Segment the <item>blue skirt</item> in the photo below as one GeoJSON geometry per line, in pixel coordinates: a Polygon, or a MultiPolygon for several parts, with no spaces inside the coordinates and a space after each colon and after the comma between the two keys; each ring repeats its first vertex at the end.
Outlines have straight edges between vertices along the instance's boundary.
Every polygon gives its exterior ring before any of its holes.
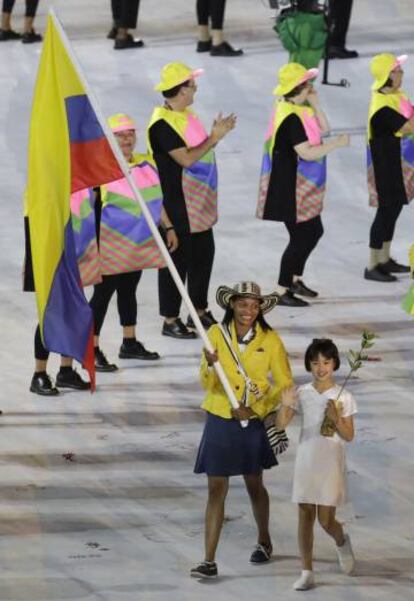
{"type": "Polygon", "coordinates": [[[263,469],[269,469],[278,463],[268,441],[267,435],[262,422],[258,419],[249,420],[249,424],[245,429],[241,426],[239,421],[235,419],[225,419],[207,412],[207,416],[203,434],[200,443],[194,471],[196,473],[205,473],[209,476],[232,476],[239,475],[260,474],[263,469]]]}

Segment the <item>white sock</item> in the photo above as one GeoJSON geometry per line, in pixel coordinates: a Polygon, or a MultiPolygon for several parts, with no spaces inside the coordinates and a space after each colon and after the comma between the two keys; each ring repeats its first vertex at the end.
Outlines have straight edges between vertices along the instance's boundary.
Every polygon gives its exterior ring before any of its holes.
{"type": "Polygon", "coordinates": [[[312,570],[302,570],[300,578],[293,584],[293,589],[298,591],[303,590],[307,590],[313,587],[315,582],[313,572],[312,570]]]}
{"type": "Polygon", "coordinates": [[[282,295],[288,290],[287,288],[279,285],[276,288],[276,290],[277,294],[282,295]]]}
{"type": "Polygon", "coordinates": [[[369,265],[368,269],[371,270],[375,268],[379,264],[380,260],[381,250],[377,249],[370,249],[369,265]]]}
{"type": "Polygon", "coordinates": [[[379,261],[381,263],[386,263],[390,258],[390,253],[391,241],[386,241],[388,242],[384,242],[382,248],[380,252],[379,261]]]}

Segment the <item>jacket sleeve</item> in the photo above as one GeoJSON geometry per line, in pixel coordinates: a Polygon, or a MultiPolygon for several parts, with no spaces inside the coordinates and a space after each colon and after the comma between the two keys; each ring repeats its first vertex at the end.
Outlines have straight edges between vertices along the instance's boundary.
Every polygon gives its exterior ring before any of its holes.
{"type": "MultiPolygon", "coordinates": [[[[201,386],[206,390],[210,390],[219,384],[219,380],[214,366],[209,367],[203,349],[200,368],[200,378],[201,386]]],[[[217,333],[214,326],[208,330],[208,336],[212,344],[214,349],[217,350],[217,333]]]]}
{"type": "Polygon", "coordinates": [[[272,397],[279,405],[281,391],[286,388],[294,385],[291,369],[287,353],[281,340],[277,335],[271,357],[271,363],[270,367],[274,383],[272,390],[272,397]]]}

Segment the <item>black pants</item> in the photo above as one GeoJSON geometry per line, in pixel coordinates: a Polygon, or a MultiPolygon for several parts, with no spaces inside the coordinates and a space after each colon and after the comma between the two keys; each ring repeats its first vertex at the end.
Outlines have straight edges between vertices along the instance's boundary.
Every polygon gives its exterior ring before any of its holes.
{"type": "Polygon", "coordinates": [[[138,13],[140,0],[111,0],[112,14],[114,23],[117,27],[129,29],[135,29],[137,25],[138,13]]]}
{"type": "Polygon", "coordinates": [[[396,223],[403,207],[402,203],[397,205],[385,206],[378,206],[375,217],[370,230],[370,248],[375,249],[381,249],[384,242],[390,242],[393,238],[396,223]]]}
{"type": "Polygon", "coordinates": [[[331,17],[333,21],[333,29],[330,40],[332,46],[344,48],[346,44],[346,38],[351,16],[353,0],[330,0],[331,13],[331,17]]]}
{"type": "Polygon", "coordinates": [[[137,308],[136,291],[143,271],[135,271],[133,272],[103,276],[103,281],[99,284],[94,286],[94,292],[92,297],[89,302],[93,312],[94,320],[94,335],[99,336],[110,301],[115,291],[117,292],[117,305],[121,326],[131,326],[136,325],[137,317],[137,308]]]}
{"type": "Polygon", "coordinates": [[[211,28],[215,30],[219,30],[223,29],[224,16],[226,0],[197,0],[196,6],[198,25],[202,25],[206,26],[209,25],[209,18],[211,23],[211,28]]]}
{"type": "Polygon", "coordinates": [[[34,353],[35,359],[44,361],[48,361],[49,353],[43,344],[40,333],[40,328],[38,324],[37,326],[34,338],[34,353]]]}
{"type": "MultiPolygon", "coordinates": [[[[35,17],[39,1],[40,0],[26,0],[26,6],[25,17],[35,17]]],[[[15,4],[15,0],[3,0],[2,13],[11,13],[15,4]]]]}
{"type": "Polygon", "coordinates": [[[282,256],[280,270],[279,285],[287,288],[291,287],[294,275],[302,276],[306,262],[312,251],[316,246],[323,233],[323,225],[319,215],[305,222],[295,223],[284,223],[290,235],[289,242],[282,256]]]}
{"type": "MultiPolygon", "coordinates": [[[[184,284],[188,278],[188,293],[195,308],[202,310],[208,307],[208,289],[214,258],[215,247],[212,228],[204,232],[192,234],[188,233],[179,235],[179,247],[171,256],[184,284]]],[[[160,316],[168,317],[176,317],[180,314],[181,296],[167,268],[159,269],[158,285],[159,289],[160,316]]]]}

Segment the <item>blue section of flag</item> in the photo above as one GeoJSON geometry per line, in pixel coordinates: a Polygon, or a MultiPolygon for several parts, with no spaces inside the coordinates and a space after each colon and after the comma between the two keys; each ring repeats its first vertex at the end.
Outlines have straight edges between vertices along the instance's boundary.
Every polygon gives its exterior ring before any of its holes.
{"type": "Polygon", "coordinates": [[[68,121],[70,142],[90,142],[104,137],[103,131],[98,121],[95,113],[86,95],[78,95],[65,98],[65,102],[68,121]]]}
{"type": "Polygon", "coordinates": [[[80,363],[84,363],[85,351],[88,345],[88,339],[91,333],[93,318],[91,309],[86,300],[80,284],[80,278],[76,255],[71,221],[69,220],[65,228],[64,245],[65,250],[55,272],[43,319],[43,332],[45,347],[51,352],[56,352],[77,359],[80,363]]]}

